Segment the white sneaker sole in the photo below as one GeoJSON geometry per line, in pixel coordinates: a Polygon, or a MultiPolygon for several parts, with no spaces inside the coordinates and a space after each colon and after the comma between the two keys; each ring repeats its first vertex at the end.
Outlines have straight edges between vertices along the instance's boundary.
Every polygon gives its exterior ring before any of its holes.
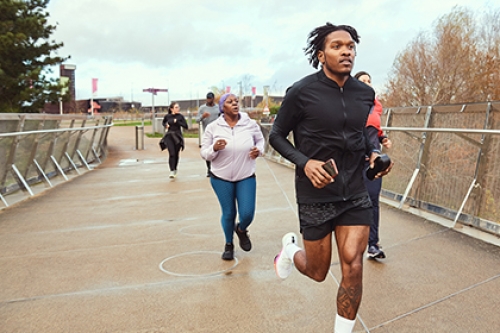
{"type": "Polygon", "coordinates": [[[282,279],[286,279],[291,273],[293,268],[293,264],[292,264],[290,259],[286,257],[286,252],[285,254],[283,250],[275,257],[274,264],[275,271],[277,276],[282,279]],[[281,268],[281,270],[278,268],[283,266],[283,260],[289,261],[291,262],[286,264],[288,267],[285,269],[281,268]]]}
{"type": "Polygon", "coordinates": [[[289,244],[293,244],[291,243],[297,244],[297,236],[294,232],[290,232],[283,236],[282,241],[282,248],[279,254],[275,257],[274,262],[275,271],[277,276],[282,279],[286,279],[291,273],[293,269],[293,261],[286,256],[285,247],[289,244]],[[287,261],[286,265],[287,267],[283,269],[283,260],[287,261]],[[278,268],[281,267],[281,269],[278,268]]]}
{"type": "Polygon", "coordinates": [[[368,253],[367,256],[368,258],[375,259],[382,259],[386,258],[385,253],[382,251],[378,253],[368,253]]]}

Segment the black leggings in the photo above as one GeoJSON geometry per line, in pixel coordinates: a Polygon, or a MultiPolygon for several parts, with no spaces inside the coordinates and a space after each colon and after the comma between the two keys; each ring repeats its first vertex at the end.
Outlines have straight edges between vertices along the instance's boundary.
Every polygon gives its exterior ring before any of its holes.
{"type": "Polygon", "coordinates": [[[172,138],[168,137],[166,139],[168,152],[169,154],[169,166],[171,171],[173,171],[177,170],[177,166],[179,161],[179,155],[181,147],[181,144],[175,144],[174,140],[172,138]]]}

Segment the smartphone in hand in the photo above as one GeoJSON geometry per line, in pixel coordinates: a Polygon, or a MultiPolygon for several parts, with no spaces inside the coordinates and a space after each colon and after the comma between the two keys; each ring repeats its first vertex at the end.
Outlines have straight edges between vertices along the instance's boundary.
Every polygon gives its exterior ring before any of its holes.
{"type": "Polygon", "coordinates": [[[338,175],[338,170],[335,162],[333,159],[329,159],[322,165],[323,169],[328,172],[331,177],[334,178],[338,175]]]}
{"type": "Polygon", "coordinates": [[[384,154],[382,154],[377,157],[374,162],[374,168],[367,167],[366,172],[366,176],[370,181],[374,180],[376,175],[380,172],[386,169],[390,166],[391,162],[391,161],[388,155],[384,154]]]}

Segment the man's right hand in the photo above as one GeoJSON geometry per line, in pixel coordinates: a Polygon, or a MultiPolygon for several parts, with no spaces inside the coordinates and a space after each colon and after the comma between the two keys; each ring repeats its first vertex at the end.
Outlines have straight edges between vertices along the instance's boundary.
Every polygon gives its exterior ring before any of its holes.
{"type": "Polygon", "coordinates": [[[322,188],[329,184],[335,180],[328,174],[328,172],[323,169],[324,162],[322,161],[310,159],[306,164],[304,168],[304,171],[307,177],[308,177],[315,188],[322,188]]]}

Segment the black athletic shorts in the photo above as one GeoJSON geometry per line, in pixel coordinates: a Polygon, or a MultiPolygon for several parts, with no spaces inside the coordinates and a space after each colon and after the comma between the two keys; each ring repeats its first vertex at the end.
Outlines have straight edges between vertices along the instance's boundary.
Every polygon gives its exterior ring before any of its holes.
{"type": "Polygon", "coordinates": [[[300,230],[304,240],[318,240],[323,238],[334,231],[335,227],[339,225],[345,226],[364,225],[371,225],[373,220],[373,215],[372,204],[368,195],[360,198],[342,202],[303,204],[299,204],[298,208],[300,224],[300,230]]]}

